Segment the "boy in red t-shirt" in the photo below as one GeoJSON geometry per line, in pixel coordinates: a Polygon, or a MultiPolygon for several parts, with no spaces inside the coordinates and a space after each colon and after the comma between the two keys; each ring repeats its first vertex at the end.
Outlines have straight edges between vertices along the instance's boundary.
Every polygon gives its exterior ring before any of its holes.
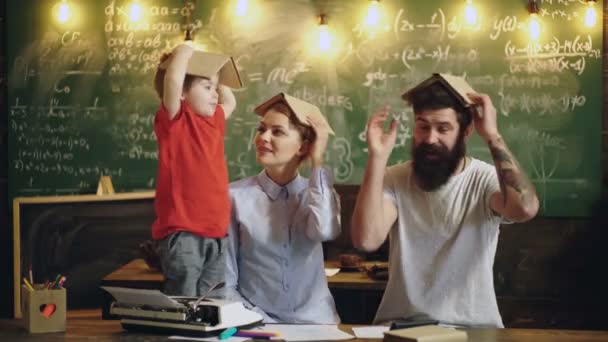
{"type": "Polygon", "coordinates": [[[230,207],[228,191],[228,175],[224,152],[225,119],[231,115],[236,106],[236,100],[230,88],[217,82],[236,87],[242,86],[234,62],[230,57],[197,51],[187,44],[180,44],[170,54],[163,56],[155,77],[155,89],[163,102],[156,114],[154,127],[159,149],[158,171],[155,202],[156,219],[152,227],[152,237],[157,241],[161,267],[165,277],[164,292],[170,295],[201,296],[214,286],[224,281],[227,230],[229,225],[230,207]]]}

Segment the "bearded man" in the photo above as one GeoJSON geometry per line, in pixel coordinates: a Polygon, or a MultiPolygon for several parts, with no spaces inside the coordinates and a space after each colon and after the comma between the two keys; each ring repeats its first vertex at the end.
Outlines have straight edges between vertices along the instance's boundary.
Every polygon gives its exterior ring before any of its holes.
{"type": "Polygon", "coordinates": [[[413,106],[414,124],[412,160],[386,168],[387,162],[395,143],[397,124],[392,119],[387,132],[383,128],[389,117],[388,107],[371,116],[367,126],[367,140],[369,155],[364,176],[353,214],[351,234],[354,246],[363,251],[377,250],[389,235],[390,242],[388,283],[375,319],[376,323],[415,317],[429,317],[442,323],[472,327],[503,327],[495,296],[493,280],[493,265],[497,245],[500,222],[525,222],[537,214],[539,203],[533,186],[516,161],[499,132],[496,111],[488,95],[475,93],[466,94],[474,106],[468,107],[442,84],[436,83],[407,92],[403,97],[413,106]],[[466,143],[474,131],[487,143],[494,165],[466,156],[466,143]]]}

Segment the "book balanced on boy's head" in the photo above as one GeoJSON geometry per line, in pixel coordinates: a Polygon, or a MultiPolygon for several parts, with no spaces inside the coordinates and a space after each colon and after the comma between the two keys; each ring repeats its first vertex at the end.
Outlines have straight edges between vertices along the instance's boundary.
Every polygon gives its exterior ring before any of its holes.
{"type": "MultiPolygon", "coordinates": [[[[195,49],[188,62],[186,74],[203,77],[210,79],[216,74],[218,74],[218,82],[231,88],[235,89],[242,88],[243,84],[236,66],[234,59],[228,55],[213,53],[195,49]]],[[[166,69],[170,62],[171,58],[169,58],[159,65],[160,69],[166,69]]]]}

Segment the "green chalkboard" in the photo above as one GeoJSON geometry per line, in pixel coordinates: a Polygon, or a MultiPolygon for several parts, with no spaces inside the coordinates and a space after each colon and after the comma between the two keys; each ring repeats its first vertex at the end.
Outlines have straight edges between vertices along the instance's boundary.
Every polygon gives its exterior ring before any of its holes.
{"type": "MultiPolygon", "coordinates": [[[[499,126],[504,137],[536,185],[541,199],[544,216],[585,216],[600,194],[602,25],[591,28],[583,26],[584,3],[572,1],[540,1],[541,38],[532,45],[528,37],[526,1],[475,1],[481,18],[477,27],[466,27],[462,17],[464,1],[381,1],[380,29],[372,36],[362,23],[369,1],[250,1],[249,12],[244,18],[235,14],[233,1],[142,1],[144,16],[140,23],[130,23],[128,13],[131,1],[68,1],[74,8],[75,23],[60,26],[51,16],[58,1],[7,1],[7,32],[10,185],[11,196],[20,196],[94,192],[99,175],[111,175],[117,191],[134,191],[154,189],[157,153],[152,121],[159,102],[152,89],[152,77],[160,54],[182,40],[188,23],[196,29],[195,41],[210,50],[234,55],[246,86],[237,92],[238,108],[228,124],[226,151],[232,181],[258,172],[251,141],[258,121],[252,107],[281,90],[319,105],[337,132],[328,148],[327,161],[339,183],[356,184],[361,181],[367,156],[364,134],[366,120],[376,108],[389,103],[400,123],[397,144],[390,163],[409,159],[412,127],[411,110],[399,99],[402,92],[435,71],[465,76],[477,90],[490,94],[499,112],[499,126]],[[334,39],[329,52],[319,51],[317,16],[323,12],[334,39]]],[[[472,139],[467,152],[489,162],[488,148],[477,138],[472,139]]],[[[595,3],[600,13],[604,2],[595,3]]]]}

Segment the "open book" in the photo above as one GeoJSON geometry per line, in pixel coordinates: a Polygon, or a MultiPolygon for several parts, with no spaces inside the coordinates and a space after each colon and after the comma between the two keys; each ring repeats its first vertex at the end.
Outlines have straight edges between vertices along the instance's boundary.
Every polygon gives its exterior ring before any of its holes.
{"type": "Polygon", "coordinates": [[[476,93],[476,91],[468,84],[464,78],[448,74],[438,73],[434,73],[431,77],[427,79],[405,92],[402,96],[403,100],[409,101],[411,94],[420,89],[426,88],[436,83],[439,83],[445,87],[449,92],[453,94],[464,107],[467,108],[475,104],[468,98],[467,93],[476,93]]]}
{"type": "MultiPolygon", "coordinates": [[[[217,73],[219,77],[219,83],[223,84],[229,87],[236,89],[242,88],[243,84],[235,62],[231,56],[213,53],[195,49],[192,55],[188,61],[186,73],[191,75],[209,78],[209,79],[217,73]]],[[[160,64],[160,69],[166,69],[170,62],[171,57],[160,64]]]]}

